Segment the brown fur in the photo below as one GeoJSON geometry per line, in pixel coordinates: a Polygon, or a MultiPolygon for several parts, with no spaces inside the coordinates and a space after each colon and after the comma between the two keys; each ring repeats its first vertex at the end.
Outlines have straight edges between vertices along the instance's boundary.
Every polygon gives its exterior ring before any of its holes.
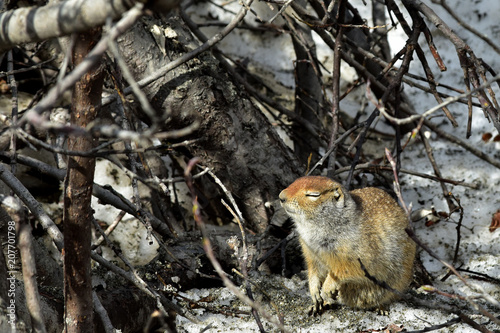
{"type": "Polygon", "coordinates": [[[385,192],[376,188],[366,188],[347,192],[343,186],[326,177],[310,176],[299,178],[280,194],[280,199],[284,208],[294,221],[298,232],[308,270],[309,287],[313,303],[313,312],[320,312],[323,306],[322,292],[328,296],[338,298],[341,303],[356,308],[380,308],[397,298],[396,294],[377,285],[366,277],[359,262],[360,259],[367,271],[379,281],[387,283],[393,289],[404,292],[412,280],[412,270],[415,253],[415,244],[407,235],[404,229],[408,226],[407,217],[397,202],[385,192]]]}

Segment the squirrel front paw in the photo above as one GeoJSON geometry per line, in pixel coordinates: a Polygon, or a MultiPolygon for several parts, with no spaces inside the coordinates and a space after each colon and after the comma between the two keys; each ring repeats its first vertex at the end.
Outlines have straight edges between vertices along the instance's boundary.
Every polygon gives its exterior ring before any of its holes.
{"type": "Polygon", "coordinates": [[[313,305],[309,308],[308,313],[309,316],[315,316],[320,314],[325,310],[324,306],[324,302],[319,292],[317,294],[313,294],[311,295],[313,303],[313,305]]]}

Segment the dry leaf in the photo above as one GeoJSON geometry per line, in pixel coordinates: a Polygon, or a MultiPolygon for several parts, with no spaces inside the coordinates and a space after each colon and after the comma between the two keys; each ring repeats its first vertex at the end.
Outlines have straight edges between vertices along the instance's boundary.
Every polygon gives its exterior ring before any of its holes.
{"type": "Polygon", "coordinates": [[[488,132],[487,132],[482,135],[482,139],[485,143],[489,141],[492,137],[492,134],[488,132]]]}
{"type": "Polygon", "coordinates": [[[386,331],[383,332],[394,333],[401,332],[403,329],[402,325],[400,326],[392,323],[388,325],[386,331]]]}
{"type": "Polygon", "coordinates": [[[497,212],[493,214],[491,225],[490,224],[489,230],[490,232],[494,232],[496,229],[500,228],[500,210],[497,211],[497,212]]]}
{"type": "Polygon", "coordinates": [[[5,80],[1,79],[0,82],[0,93],[5,94],[10,92],[10,86],[5,80]]]}
{"type": "Polygon", "coordinates": [[[449,217],[448,213],[447,213],[443,211],[440,211],[436,213],[442,218],[447,218],[449,217]]]}

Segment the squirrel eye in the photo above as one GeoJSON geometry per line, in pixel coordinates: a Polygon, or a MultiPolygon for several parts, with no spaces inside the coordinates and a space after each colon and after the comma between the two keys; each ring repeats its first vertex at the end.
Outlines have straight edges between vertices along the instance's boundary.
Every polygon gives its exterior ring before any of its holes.
{"type": "Polygon", "coordinates": [[[316,198],[320,197],[320,194],[322,193],[318,192],[306,192],[306,197],[316,198]]]}

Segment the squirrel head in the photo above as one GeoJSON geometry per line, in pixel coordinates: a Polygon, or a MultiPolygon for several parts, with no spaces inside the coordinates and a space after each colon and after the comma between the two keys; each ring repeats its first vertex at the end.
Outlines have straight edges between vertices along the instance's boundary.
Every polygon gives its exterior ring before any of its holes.
{"type": "Polygon", "coordinates": [[[315,176],[306,176],[296,180],[287,188],[281,192],[279,196],[281,203],[285,210],[295,222],[298,225],[303,223],[307,224],[312,223],[316,224],[321,223],[338,223],[346,217],[349,217],[350,212],[355,210],[351,208],[355,203],[351,196],[342,185],[327,177],[315,176]]]}
{"type": "Polygon", "coordinates": [[[295,226],[300,237],[313,251],[336,251],[339,242],[350,240],[354,242],[358,239],[359,223],[359,210],[355,201],[349,192],[340,184],[327,177],[313,176],[306,176],[298,179],[280,193],[279,198],[284,209],[294,222],[295,226]]]}

